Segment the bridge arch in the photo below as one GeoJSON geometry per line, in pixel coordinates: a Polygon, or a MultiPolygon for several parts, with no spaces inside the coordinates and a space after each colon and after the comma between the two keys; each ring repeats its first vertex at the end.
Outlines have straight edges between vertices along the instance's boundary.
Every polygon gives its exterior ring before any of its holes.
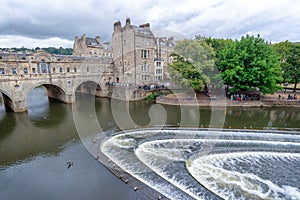
{"type": "Polygon", "coordinates": [[[30,91],[31,91],[35,88],[42,86],[46,88],[47,92],[47,96],[50,98],[66,103],[69,103],[68,98],[68,94],[66,90],[65,90],[63,86],[56,84],[45,83],[42,83],[35,85],[29,88],[25,93],[25,96],[26,98],[30,91]]]}
{"type": "Polygon", "coordinates": [[[10,111],[13,110],[12,107],[14,102],[14,98],[7,92],[4,90],[0,88],[0,92],[2,95],[2,96],[4,103],[3,101],[5,108],[5,109],[10,111]]]}
{"type": "Polygon", "coordinates": [[[77,84],[75,88],[74,86],[74,90],[75,94],[77,92],[82,93],[89,94],[97,96],[97,93],[102,91],[102,89],[99,83],[94,80],[85,80],[83,81],[82,81],[78,83],[77,84]]]}

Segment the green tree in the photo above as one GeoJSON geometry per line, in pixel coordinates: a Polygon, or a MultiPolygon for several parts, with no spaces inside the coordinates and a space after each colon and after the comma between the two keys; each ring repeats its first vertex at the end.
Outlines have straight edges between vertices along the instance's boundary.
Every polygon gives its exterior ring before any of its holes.
{"type": "Polygon", "coordinates": [[[241,40],[236,40],[232,43],[228,43],[225,47],[220,53],[219,69],[220,69],[223,80],[226,84],[232,86],[232,91],[239,91],[252,90],[258,87],[263,94],[269,93],[273,93],[279,89],[278,83],[282,82],[282,73],[277,54],[276,54],[271,45],[258,35],[257,37],[247,35],[242,37],[241,40]]]}
{"type": "Polygon", "coordinates": [[[280,64],[283,71],[284,82],[285,81],[286,81],[294,83],[294,93],[299,82],[300,78],[300,46],[295,45],[292,43],[288,41],[284,41],[276,44],[273,46],[275,50],[278,54],[280,58],[280,64]]]}
{"type": "Polygon", "coordinates": [[[46,47],[48,48],[43,48],[44,51],[52,54],[67,55],[72,55],[72,48],[65,48],[61,47],[57,48],[53,47],[46,47]]]}
{"type": "Polygon", "coordinates": [[[174,61],[173,63],[169,65],[171,74],[171,76],[177,80],[177,82],[183,86],[189,86],[193,88],[196,92],[199,92],[205,88],[205,82],[204,78],[200,72],[199,74],[199,72],[191,62],[187,60],[182,56],[175,53],[171,54],[172,58],[173,56],[174,61]]]}
{"type": "MultiPolygon", "coordinates": [[[[216,67],[214,71],[212,77],[211,75],[211,80],[213,80],[213,82],[218,83],[219,86],[223,86],[223,83],[221,75],[219,69],[220,55],[222,50],[228,45],[233,42],[231,39],[214,38],[208,37],[204,37],[199,35],[195,37],[197,39],[204,42],[210,46],[214,49],[215,55],[214,59],[216,67]]],[[[226,87],[226,92],[227,94],[228,87],[226,87]]]]}
{"type": "Polygon", "coordinates": [[[204,42],[196,39],[186,39],[181,41],[178,41],[174,49],[174,54],[171,55],[174,57],[174,62],[169,65],[170,69],[171,75],[178,80],[181,85],[190,86],[196,91],[200,91],[204,89],[207,84],[211,82],[211,74],[215,69],[215,65],[213,59],[215,55],[213,48],[208,45],[204,42]]]}
{"type": "Polygon", "coordinates": [[[298,82],[299,84],[300,76],[300,47],[298,46],[293,46],[292,53],[291,58],[290,56],[291,62],[290,60],[291,66],[291,68],[287,69],[285,73],[286,76],[291,78],[294,83],[294,93],[296,90],[298,82]]]}

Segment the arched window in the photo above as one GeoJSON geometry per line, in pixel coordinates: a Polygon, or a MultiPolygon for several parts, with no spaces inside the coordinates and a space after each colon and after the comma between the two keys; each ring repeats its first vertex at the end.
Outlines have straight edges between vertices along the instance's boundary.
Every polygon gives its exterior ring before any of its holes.
{"type": "Polygon", "coordinates": [[[146,61],[142,66],[142,72],[148,72],[149,70],[149,65],[146,61]]]}
{"type": "Polygon", "coordinates": [[[47,65],[45,60],[43,58],[41,61],[41,69],[42,73],[47,73],[47,65]]]}

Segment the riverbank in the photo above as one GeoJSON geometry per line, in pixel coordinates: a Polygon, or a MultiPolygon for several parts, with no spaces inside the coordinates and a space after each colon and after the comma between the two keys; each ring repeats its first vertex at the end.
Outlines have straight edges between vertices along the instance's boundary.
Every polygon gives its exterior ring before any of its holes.
{"type": "Polygon", "coordinates": [[[162,200],[167,200],[168,198],[163,195],[143,182],[134,177],[128,173],[126,172],[112,161],[101,151],[100,146],[103,141],[99,139],[93,139],[91,145],[92,143],[93,148],[91,149],[92,153],[98,161],[102,164],[113,174],[123,182],[128,185],[136,192],[137,192],[146,199],[157,200],[164,199],[162,200]]]}
{"type": "Polygon", "coordinates": [[[219,98],[215,97],[207,98],[209,97],[191,98],[191,97],[187,95],[177,94],[176,95],[172,94],[173,95],[160,96],[156,98],[156,103],[160,104],[171,105],[195,106],[199,106],[206,107],[210,106],[219,107],[217,106],[224,107],[300,107],[300,99],[294,99],[278,98],[279,94],[269,95],[267,95],[261,98],[261,100],[249,100],[237,101],[225,98],[219,98]]]}

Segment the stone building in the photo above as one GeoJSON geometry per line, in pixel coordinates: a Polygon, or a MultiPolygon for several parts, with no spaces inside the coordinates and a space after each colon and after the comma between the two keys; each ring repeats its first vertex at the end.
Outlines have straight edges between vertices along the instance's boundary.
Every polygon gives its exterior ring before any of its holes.
{"type": "Polygon", "coordinates": [[[71,53],[75,56],[79,56],[96,57],[113,57],[113,55],[110,43],[109,42],[101,43],[100,38],[100,36],[96,36],[95,38],[87,37],[86,36],[84,33],[80,39],[76,36],[75,39],[73,47],[73,53],[71,53]]]}
{"type": "Polygon", "coordinates": [[[12,75],[20,75],[26,78],[31,78],[40,74],[63,75],[76,75],[84,73],[94,73],[101,74],[101,82],[106,82],[109,80],[113,80],[113,67],[112,65],[113,61],[111,57],[89,57],[69,55],[56,55],[47,53],[42,50],[32,53],[18,53],[0,52],[0,80],[12,77],[12,75]]]}
{"type": "Polygon", "coordinates": [[[167,64],[171,61],[169,56],[174,46],[173,38],[160,37],[156,37],[151,30],[149,22],[138,26],[132,25],[130,19],[127,17],[125,26],[122,27],[120,21],[114,22],[114,31],[112,37],[112,42],[114,66],[115,81],[120,83],[139,86],[154,84],[163,84],[168,82],[169,78],[167,72],[167,64]]]}

